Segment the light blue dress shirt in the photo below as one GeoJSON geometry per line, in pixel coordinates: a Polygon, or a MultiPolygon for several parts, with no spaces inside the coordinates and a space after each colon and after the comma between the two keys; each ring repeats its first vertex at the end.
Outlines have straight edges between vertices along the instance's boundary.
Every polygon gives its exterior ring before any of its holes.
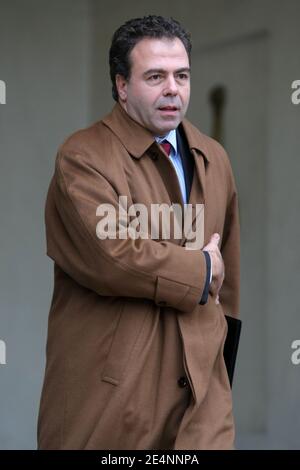
{"type": "Polygon", "coordinates": [[[184,173],[181,156],[177,148],[177,144],[176,129],[169,131],[169,133],[162,137],[155,137],[155,139],[160,145],[164,140],[168,141],[171,145],[171,151],[169,157],[176,171],[184,203],[185,204],[187,203],[186,190],[186,186],[185,182],[184,173]]]}

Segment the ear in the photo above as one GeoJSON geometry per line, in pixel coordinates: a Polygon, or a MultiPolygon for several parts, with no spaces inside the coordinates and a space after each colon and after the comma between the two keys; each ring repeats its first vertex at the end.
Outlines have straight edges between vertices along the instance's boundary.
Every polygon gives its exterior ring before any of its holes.
{"type": "Polygon", "coordinates": [[[119,97],[121,101],[125,102],[127,99],[127,81],[122,75],[118,74],[117,74],[115,78],[116,82],[116,85],[119,97]]]}

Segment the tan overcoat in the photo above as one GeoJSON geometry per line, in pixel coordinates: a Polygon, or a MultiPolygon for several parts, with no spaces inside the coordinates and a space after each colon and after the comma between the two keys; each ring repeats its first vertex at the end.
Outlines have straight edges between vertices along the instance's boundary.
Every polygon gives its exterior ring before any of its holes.
{"type": "Polygon", "coordinates": [[[182,125],[195,166],[189,204],[204,203],[205,219],[205,245],[214,231],[221,234],[221,251],[225,264],[225,279],[220,295],[220,304],[216,305],[210,294],[206,305],[199,305],[206,277],[206,263],[202,250],[186,250],[186,239],[132,239],[100,239],[95,230],[99,221],[98,206],[105,203],[118,209],[119,196],[127,196],[128,204],[141,203],[150,209],[151,204],[183,204],[176,173],[171,161],[155,141],[151,133],[130,118],[118,103],[110,114],[87,129],[78,131],[65,141],[58,151],[54,175],[49,188],[45,213],[48,256],[54,260],[54,289],[49,317],[46,368],[38,422],[38,446],[42,449],[227,449],[233,448],[234,434],[231,391],[223,356],[223,348],[228,326],[224,314],[237,316],[239,309],[239,228],[236,189],[229,161],[224,149],[215,141],[201,133],[185,118],[182,125]]]}

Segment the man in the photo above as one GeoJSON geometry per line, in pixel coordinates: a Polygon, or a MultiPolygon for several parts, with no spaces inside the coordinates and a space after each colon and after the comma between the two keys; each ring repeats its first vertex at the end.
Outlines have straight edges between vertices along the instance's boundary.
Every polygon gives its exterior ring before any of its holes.
{"type": "Polygon", "coordinates": [[[129,20],[115,32],[110,51],[110,68],[115,105],[111,113],[99,122],[72,135],[59,149],[54,176],[50,185],[46,206],[47,253],[54,261],[55,283],[49,319],[46,372],[41,401],[38,428],[39,449],[230,449],[234,447],[234,427],[230,384],[223,355],[228,326],[224,315],[238,316],[239,280],[239,229],[236,190],[227,154],[219,144],[201,133],[184,118],[190,98],[190,38],[177,21],[157,16],[129,20]],[[176,204],[183,209],[186,204],[204,204],[204,248],[188,249],[188,236],[164,238],[161,229],[158,238],[123,236],[124,213],[117,229],[110,219],[110,236],[106,237],[99,224],[105,209],[113,208],[118,217],[124,211],[119,197],[150,211],[153,204],[176,204]]]}

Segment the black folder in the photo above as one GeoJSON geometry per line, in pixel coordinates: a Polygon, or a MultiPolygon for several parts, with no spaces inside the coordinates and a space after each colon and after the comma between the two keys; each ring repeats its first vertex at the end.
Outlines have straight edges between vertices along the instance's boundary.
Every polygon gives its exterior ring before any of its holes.
{"type": "Polygon", "coordinates": [[[228,331],[224,346],[224,358],[227,369],[229,380],[231,387],[232,387],[233,378],[237,355],[242,324],[241,320],[225,315],[227,321],[228,327],[228,331]]]}

